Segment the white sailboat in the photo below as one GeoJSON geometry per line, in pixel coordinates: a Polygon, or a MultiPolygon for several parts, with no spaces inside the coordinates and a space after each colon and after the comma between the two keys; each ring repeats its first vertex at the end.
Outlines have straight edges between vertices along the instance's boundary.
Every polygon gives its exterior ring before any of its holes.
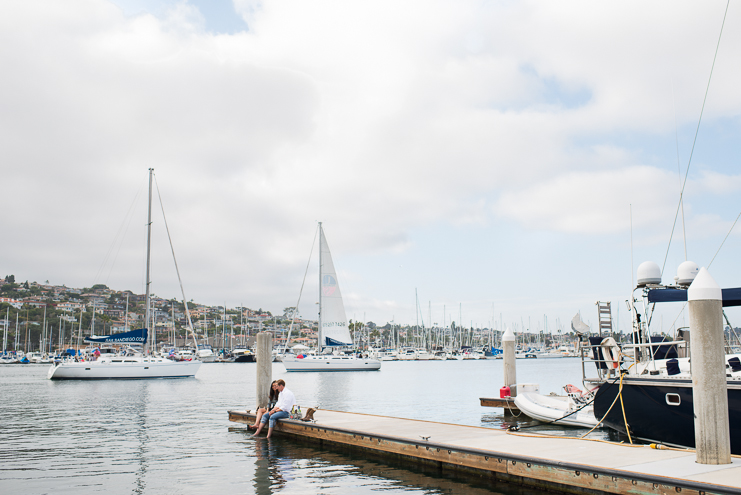
{"type": "MultiPolygon", "coordinates": [[[[57,361],[49,368],[48,379],[137,379],[160,378],[179,378],[195,376],[201,364],[199,360],[183,361],[177,361],[155,356],[149,354],[148,331],[144,329],[107,336],[85,338],[89,342],[130,343],[143,344],[145,349],[143,353],[131,346],[121,353],[103,356],[91,361],[78,361],[70,359],[57,361]]],[[[146,313],[145,322],[150,323],[150,264],[152,187],[153,169],[149,168],[149,179],[148,227],[147,244],[146,283],[146,313]]]]}
{"type": "Polygon", "coordinates": [[[369,371],[380,370],[381,362],[377,359],[357,357],[353,354],[348,355],[334,352],[330,350],[352,346],[352,340],[335,269],[322,227],[321,221],[319,225],[319,302],[318,347],[321,354],[312,355],[296,354],[298,355],[284,354],[282,360],[286,371],[369,371]]]}

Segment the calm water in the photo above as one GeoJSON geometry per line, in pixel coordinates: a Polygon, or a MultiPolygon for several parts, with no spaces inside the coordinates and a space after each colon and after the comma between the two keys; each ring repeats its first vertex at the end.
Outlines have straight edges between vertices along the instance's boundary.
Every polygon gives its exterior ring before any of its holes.
{"type": "MultiPolygon", "coordinates": [[[[48,381],[46,365],[0,365],[0,493],[46,493],[167,494],[212,493],[279,494],[318,493],[327,494],[360,493],[494,493],[521,494],[537,492],[506,484],[490,485],[472,478],[447,477],[421,469],[408,470],[396,465],[331,451],[323,451],[277,436],[271,440],[251,438],[244,425],[228,422],[227,409],[255,408],[255,364],[203,364],[195,379],[124,381],[48,381]]],[[[337,410],[359,412],[497,428],[509,426],[499,409],[479,407],[479,397],[497,397],[502,380],[502,361],[433,361],[425,362],[384,362],[381,372],[331,373],[286,373],[281,363],[274,363],[273,378],[284,378],[301,405],[337,410]]],[[[580,386],[581,372],[579,359],[552,359],[544,360],[517,360],[518,382],[540,383],[541,393],[558,392],[567,382],[580,386]]],[[[575,435],[581,431],[539,427],[555,434],[575,435]]]]}

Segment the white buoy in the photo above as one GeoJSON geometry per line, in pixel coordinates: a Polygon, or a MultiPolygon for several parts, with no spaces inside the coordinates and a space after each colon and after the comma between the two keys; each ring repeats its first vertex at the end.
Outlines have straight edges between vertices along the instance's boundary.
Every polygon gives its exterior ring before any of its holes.
{"type": "Polygon", "coordinates": [[[510,393],[512,397],[516,397],[517,395],[516,363],[515,352],[515,336],[512,330],[509,327],[505,332],[502,337],[504,371],[504,385],[510,387],[510,393]]]}
{"type": "Polygon", "coordinates": [[[722,301],[722,291],[708,271],[702,267],[688,289],[688,301],[691,338],[690,342],[695,434],[696,454],[696,463],[718,465],[731,463],[730,436],[723,328],[722,301]]]}
{"type": "Polygon", "coordinates": [[[266,407],[269,399],[270,385],[272,381],[272,333],[268,332],[261,332],[257,334],[256,353],[256,386],[257,408],[266,407]]]}

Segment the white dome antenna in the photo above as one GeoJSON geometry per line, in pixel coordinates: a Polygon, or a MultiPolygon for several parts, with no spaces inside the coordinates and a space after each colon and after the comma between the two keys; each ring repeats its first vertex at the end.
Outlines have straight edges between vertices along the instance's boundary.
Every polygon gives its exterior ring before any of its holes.
{"type": "Polygon", "coordinates": [[[678,266],[677,273],[677,283],[682,286],[688,286],[692,283],[699,272],[699,268],[697,264],[691,261],[685,261],[678,266]]]}
{"type": "Polygon", "coordinates": [[[640,264],[637,271],[637,287],[643,287],[649,284],[661,284],[661,271],[658,265],[655,262],[647,261],[640,264]]]}

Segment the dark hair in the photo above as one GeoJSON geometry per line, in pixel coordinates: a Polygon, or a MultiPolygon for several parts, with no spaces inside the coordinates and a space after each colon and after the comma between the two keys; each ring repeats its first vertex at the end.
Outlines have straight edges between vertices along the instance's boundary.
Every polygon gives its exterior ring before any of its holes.
{"type": "Polygon", "coordinates": [[[277,383],[274,380],[271,384],[269,395],[269,401],[277,401],[279,395],[279,391],[273,388],[273,385],[277,383]]]}
{"type": "Polygon", "coordinates": [[[280,379],[276,381],[277,385],[281,386],[285,386],[285,381],[282,379],[280,379]]]}

